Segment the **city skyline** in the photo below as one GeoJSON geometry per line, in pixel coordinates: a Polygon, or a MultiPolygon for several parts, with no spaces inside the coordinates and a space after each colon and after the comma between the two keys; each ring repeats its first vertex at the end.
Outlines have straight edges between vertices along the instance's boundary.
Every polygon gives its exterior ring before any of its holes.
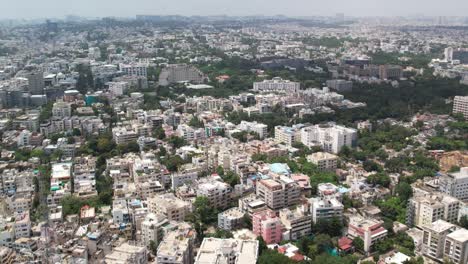
{"type": "Polygon", "coordinates": [[[114,1],[104,0],[97,2],[89,0],[85,0],[77,2],[71,1],[68,5],[63,5],[63,1],[53,0],[38,1],[23,0],[11,2],[2,6],[3,12],[0,12],[0,19],[33,19],[49,17],[63,17],[67,15],[74,15],[88,17],[103,17],[107,16],[124,17],[133,17],[138,14],[153,15],[182,15],[186,16],[199,15],[211,16],[216,15],[241,16],[259,15],[314,16],[329,16],[338,13],[343,13],[348,16],[408,16],[416,14],[430,16],[463,16],[467,14],[463,11],[468,9],[468,3],[460,0],[448,0],[443,2],[435,0],[424,1],[416,0],[411,2],[400,0],[391,1],[375,0],[350,1],[340,0],[332,0],[324,2],[313,0],[294,0],[290,2],[261,0],[250,1],[242,0],[233,2],[229,1],[202,0],[194,2],[187,0],[174,0],[169,4],[163,1],[140,0],[131,2],[118,0],[114,1]]]}

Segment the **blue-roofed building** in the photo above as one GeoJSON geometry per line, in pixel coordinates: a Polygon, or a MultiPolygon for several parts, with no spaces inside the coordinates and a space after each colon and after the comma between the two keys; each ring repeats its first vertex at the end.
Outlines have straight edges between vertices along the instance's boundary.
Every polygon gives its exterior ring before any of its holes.
{"type": "Polygon", "coordinates": [[[270,164],[269,167],[270,171],[276,174],[285,175],[290,175],[291,173],[291,171],[289,167],[286,163],[272,163],[274,164],[270,164]]]}

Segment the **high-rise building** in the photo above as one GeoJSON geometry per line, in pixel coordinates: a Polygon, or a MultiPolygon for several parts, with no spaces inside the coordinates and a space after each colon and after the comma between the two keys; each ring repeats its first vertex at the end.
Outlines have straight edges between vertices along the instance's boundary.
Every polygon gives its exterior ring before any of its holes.
{"type": "Polygon", "coordinates": [[[291,210],[287,208],[281,209],[279,212],[279,216],[284,227],[285,231],[283,234],[284,239],[289,240],[297,240],[303,237],[311,235],[312,231],[312,216],[309,212],[309,208],[303,204],[294,210],[291,210]]]}
{"type": "Polygon", "coordinates": [[[301,132],[300,141],[305,145],[310,147],[313,146],[320,146],[326,152],[335,153],[335,154],[340,152],[343,146],[353,147],[356,145],[357,137],[357,129],[349,128],[331,123],[331,124],[318,125],[302,128],[301,132]]]}
{"type": "Polygon", "coordinates": [[[443,175],[440,179],[439,183],[440,187],[440,191],[447,194],[452,196],[462,201],[467,202],[468,200],[468,167],[462,167],[459,172],[454,172],[443,175]]]}
{"type": "Polygon", "coordinates": [[[317,152],[307,156],[307,161],[317,165],[318,169],[324,171],[334,171],[337,167],[338,160],[338,156],[330,153],[322,152],[317,152]]]}
{"type": "Polygon", "coordinates": [[[445,47],[444,54],[444,60],[448,62],[452,62],[453,58],[453,48],[451,47],[447,47],[446,49],[445,47]]]}
{"type": "Polygon", "coordinates": [[[278,143],[282,143],[287,145],[290,146],[296,142],[300,142],[301,140],[301,129],[304,125],[295,125],[291,127],[281,126],[276,126],[275,129],[275,142],[278,143]]]}
{"type": "Polygon", "coordinates": [[[131,76],[142,76],[147,77],[147,71],[148,65],[143,63],[135,63],[131,64],[121,64],[119,65],[120,71],[121,71],[125,74],[131,76]]]}
{"type": "Polygon", "coordinates": [[[163,240],[159,245],[157,251],[157,264],[192,264],[194,259],[193,252],[193,246],[196,235],[195,231],[191,229],[184,228],[184,229],[173,230],[166,234],[163,240]]]}
{"type": "Polygon", "coordinates": [[[275,92],[294,93],[300,90],[300,83],[298,82],[293,82],[288,80],[284,80],[280,77],[276,77],[271,80],[265,80],[261,82],[255,82],[253,85],[253,90],[259,92],[275,92]]]}
{"type": "Polygon", "coordinates": [[[240,227],[243,222],[244,217],[244,213],[239,209],[235,207],[222,212],[218,214],[218,228],[225,230],[234,230],[239,227],[240,227]]]}
{"type": "Polygon", "coordinates": [[[468,230],[464,229],[459,229],[451,233],[446,236],[444,247],[444,257],[449,259],[451,261],[456,264],[461,264],[468,263],[468,230]]]}
{"type": "Polygon", "coordinates": [[[164,215],[168,220],[173,221],[183,221],[190,212],[192,206],[190,202],[181,200],[182,199],[175,197],[174,193],[164,193],[166,194],[161,194],[148,198],[148,203],[149,211],[156,214],[164,215]]]}
{"type": "Polygon", "coordinates": [[[45,85],[43,73],[41,70],[37,69],[31,67],[20,71],[16,74],[16,77],[22,77],[27,79],[28,81],[28,91],[33,95],[38,95],[43,94],[45,85]]]}
{"type": "Polygon", "coordinates": [[[408,203],[407,210],[406,221],[408,225],[421,227],[430,225],[434,222],[441,219],[449,222],[454,223],[458,220],[458,214],[460,206],[460,202],[458,199],[442,193],[437,193],[419,194],[415,193],[414,197],[411,198],[408,203]]]}
{"type": "Polygon", "coordinates": [[[204,83],[208,79],[206,75],[194,66],[185,64],[173,64],[167,66],[161,70],[159,77],[159,85],[166,86],[173,83],[182,82],[189,82],[197,84],[204,83]]]}
{"type": "Polygon", "coordinates": [[[221,181],[209,177],[207,178],[202,178],[199,182],[196,192],[197,192],[197,196],[203,196],[207,198],[211,206],[218,208],[227,208],[231,200],[232,189],[230,185],[221,181]]]}
{"type": "Polygon", "coordinates": [[[428,225],[423,227],[423,238],[421,252],[426,256],[436,260],[440,260],[443,259],[445,242],[447,235],[455,231],[458,228],[453,224],[449,223],[443,220],[438,220],[428,225]]]}
{"type": "Polygon", "coordinates": [[[380,79],[384,80],[393,79],[399,80],[403,75],[402,67],[398,65],[380,65],[379,68],[379,73],[380,79]]]}
{"type": "Polygon", "coordinates": [[[318,197],[309,199],[311,213],[313,222],[316,223],[321,220],[330,220],[334,218],[341,220],[343,215],[344,205],[335,197],[318,197]]]}
{"type": "Polygon", "coordinates": [[[153,241],[157,244],[162,241],[163,235],[163,226],[168,224],[168,221],[166,217],[162,215],[157,215],[152,213],[148,213],[141,225],[141,232],[143,245],[149,247],[149,246],[152,240],[153,241]]]}
{"type": "Polygon", "coordinates": [[[349,218],[348,232],[348,236],[352,239],[359,237],[364,241],[364,251],[369,252],[372,246],[378,241],[383,239],[387,236],[388,232],[383,226],[383,222],[375,219],[368,218],[364,218],[358,215],[354,215],[349,218]]]}
{"type": "Polygon", "coordinates": [[[352,89],[353,84],[352,81],[340,80],[327,80],[326,85],[327,83],[327,87],[335,90],[339,92],[351,91],[352,89]]]}
{"type": "Polygon", "coordinates": [[[468,120],[468,96],[455,96],[454,98],[453,113],[456,114],[460,113],[461,114],[465,117],[464,118],[468,120]]]}
{"type": "Polygon", "coordinates": [[[277,179],[270,179],[260,180],[257,184],[256,188],[256,192],[257,196],[264,201],[269,208],[273,210],[277,210],[291,206],[295,205],[299,202],[301,191],[300,186],[293,180],[285,176],[281,176],[277,179]]]}

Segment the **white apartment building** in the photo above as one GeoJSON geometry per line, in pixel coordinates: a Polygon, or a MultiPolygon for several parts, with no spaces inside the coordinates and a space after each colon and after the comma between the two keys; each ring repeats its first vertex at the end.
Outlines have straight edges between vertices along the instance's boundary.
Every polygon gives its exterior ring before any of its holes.
{"type": "Polygon", "coordinates": [[[430,224],[422,227],[423,231],[423,235],[422,246],[421,250],[424,255],[433,259],[438,260],[442,260],[444,253],[445,240],[447,235],[455,231],[458,228],[453,224],[449,223],[443,220],[437,220],[430,224]]]}
{"type": "Polygon", "coordinates": [[[211,206],[218,208],[227,208],[231,200],[232,189],[230,185],[226,183],[217,180],[210,177],[204,178],[200,180],[198,185],[196,189],[197,196],[202,196],[207,197],[209,202],[211,206]]]}
{"type": "Polygon", "coordinates": [[[250,194],[250,195],[243,197],[242,196],[239,200],[239,208],[244,214],[248,214],[251,218],[254,213],[255,213],[259,211],[263,211],[263,210],[267,209],[266,203],[261,199],[254,194],[250,194]]]}
{"type": "Polygon", "coordinates": [[[463,115],[466,118],[464,119],[468,119],[468,96],[455,96],[454,98],[453,113],[455,114],[459,113],[463,115]]]}
{"type": "Polygon", "coordinates": [[[337,167],[338,160],[338,156],[330,153],[324,152],[317,152],[311,154],[307,156],[307,161],[317,165],[318,169],[324,171],[335,171],[337,167]]]}
{"type": "Polygon", "coordinates": [[[23,212],[25,213],[17,214],[15,217],[14,227],[15,237],[17,239],[22,237],[29,238],[31,235],[31,223],[30,219],[29,212],[23,212]]]}
{"type": "Polygon", "coordinates": [[[149,247],[150,243],[150,241],[154,241],[157,244],[162,240],[163,236],[163,231],[162,227],[168,223],[168,221],[166,217],[162,215],[158,215],[153,213],[148,213],[141,224],[141,239],[143,244],[147,247],[149,247]]]}
{"type": "Polygon", "coordinates": [[[242,211],[235,207],[222,212],[218,214],[218,228],[225,230],[234,230],[239,227],[242,223],[243,222],[244,214],[242,211]]]}
{"type": "Polygon", "coordinates": [[[280,77],[276,77],[271,80],[265,80],[261,82],[254,82],[253,86],[253,90],[257,92],[275,92],[296,93],[299,89],[300,91],[300,83],[298,82],[293,82],[288,80],[284,80],[280,77]]]}
{"type": "Polygon", "coordinates": [[[149,211],[156,214],[160,215],[164,215],[168,220],[172,221],[176,221],[180,222],[185,220],[186,216],[192,211],[192,205],[190,202],[182,200],[178,198],[172,193],[164,193],[166,194],[161,194],[148,198],[148,203],[149,211]]]}
{"type": "Polygon", "coordinates": [[[178,136],[182,137],[185,140],[191,142],[189,141],[197,140],[205,138],[205,131],[203,128],[199,128],[197,129],[185,124],[179,124],[176,131],[178,135],[178,136]]]}
{"type": "Polygon", "coordinates": [[[378,241],[383,239],[387,236],[388,232],[383,226],[383,222],[375,219],[368,218],[364,218],[359,215],[354,215],[349,218],[348,231],[348,236],[352,239],[359,237],[364,241],[364,251],[369,252],[372,246],[378,241]]]}
{"type": "Polygon", "coordinates": [[[446,236],[444,247],[444,257],[449,259],[451,261],[456,264],[461,264],[468,263],[468,230],[464,229],[459,229],[451,233],[446,236]]]}
{"type": "Polygon", "coordinates": [[[122,96],[127,91],[129,87],[129,83],[127,82],[122,81],[120,82],[109,82],[105,84],[107,84],[109,88],[109,92],[110,92],[112,96],[122,96]]]}
{"type": "Polygon", "coordinates": [[[72,111],[71,104],[67,102],[59,101],[58,101],[53,104],[52,112],[52,116],[54,117],[61,118],[69,117],[72,115],[72,111]]]}
{"type": "Polygon", "coordinates": [[[120,71],[124,72],[125,75],[134,76],[142,76],[147,77],[147,71],[148,65],[143,63],[135,63],[131,64],[121,64],[119,65],[120,71]]]}
{"type": "Polygon", "coordinates": [[[411,226],[416,226],[421,227],[430,225],[437,220],[444,220],[452,223],[456,223],[458,219],[458,215],[460,207],[460,201],[453,197],[440,193],[430,193],[423,195],[416,195],[409,200],[407,210],[406,223],[411,226]]]}
{"type": "Polygon", "coordinates": [[[258,134],[260,139],[261,139],[265,138],[268,134],[268,126],[264,124],[256,122],[241,121],[241,122],[237,127],[238,130],[249,132],[254,132],[258,134]]]}
{"type": "Polygon", "coordinates": [[[296,142],[300,142],[301,140],[301,129],[304,125],[295,125],[291,127],[279,126],[275,126],[275,142],[278,143],[282,143],[288,145],[286,146],[291,146],[296,142]]]}
{"type": "Polygon", "coordinates": [[[258,240],[252,240],[226,239],[213,238],[204,238],[197,255],[195,259],[195,264],[231,264],[256,263],[258,256],[258,240]]]}
{"type": "Polygon", "coordinates": [[[300,186],[293,180],[285,176],[281,176],[277,179],[269,179],[261,180],[257,182],[256,189],[256,193],[259,198],[264,201],[269,208],[273,210],[277,210],[291,206],[295,205],[299,203],[301,192],[300,186]]]}
{"type": "Polygon", "coordinates": [[[337,198],[333,197],[329,198],[317,197],[309,199],[311,213],[313,222],[316,223],[321,220],[328,220],[336,218],[341,220],[343,216],[344,206],[337,198]]]}
{"type": "Polygon", "coordinates": [[[304,205],[299,207],[295,210],[291,210],[287,208],[281,209],[279,212],[279,217],[281,221],[286,230],[283,234],[283,240],[297,240],[305,236],[311,235],[312,231],[312,216],[309,212],[308,208],[304,205]]]}
{"type": "Polygon", "coordinates": [[[192,264],[194,259],[193,252],[193,245],[196,235],[195,231],[191,229],[179,229],[177,230],[173,230],[166,234],[163,240],[159,245],[157,251],[157,264],[192,264]]]}
{"type": "Polygon", "coordinates": [[[448,174],[442,176],[439,182],[441,192],[445,193],[465,202],[468,202],[468,167],[462,167],[459,172],[448,173],[448,174]]]}
{"type": "Polygon", "coordinates": [[[196,172],[178,172],[171,174],[171,179],[172,189],[175,190],[179,187],[185,184],[190,184],[195,183],[198,178],[198,173],[196,172]]]}
{"type": "Polygon", "coordinates": [[[356,145],[357,137],[357,130],[349,128],[331,123],[324,125],[317,125],[306,127],[301,129],[301,134],[300,139],[303,144],[310,147],[315,146],[320,146],[326,152],[335,153],[335,154],[339,153],[343,146],[352,147],[356,145]]]}

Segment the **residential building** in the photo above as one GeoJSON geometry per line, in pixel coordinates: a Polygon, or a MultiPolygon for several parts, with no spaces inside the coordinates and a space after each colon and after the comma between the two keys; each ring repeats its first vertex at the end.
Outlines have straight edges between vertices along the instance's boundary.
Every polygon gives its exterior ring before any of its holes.
{"type": "Polygon", "coordinates": [[[198,178],[198,173],[196,172],[186,171],[188,172],[176,172],[171,174],[171,179],[172,189],[175,190],[179,187],[185,184],[190,184],[195,183],[198,178]]]}
{"type": "Polygon", "coordinates": [[[402,78],[403,74],[402,67],[398,65],[380,65],[379,68],[379,75],[380,79],[385,80],[393,79],[398,80],[402,78]]]}
{"type": "Polygon", "coordinates": [[[148,213],[150,214],[147,214],[144,220],[141,224],[141,233],[142,241],[143,245],[149,247],[151,241],[154,241],[157,245],[162,240],[163,236],[163,231],[162,227],[168,223],[168,221],[166,217],[162,215],[157,215],[153,213],[148,213]]]}
{"type": "Polygon", "coordinates": [[[19,238],[23,237],[28,238],[31,236],[31,224],[29,212],[22,212],[24,213],[18,214],[15,217],[14,227],[15,233],[15,238],[19,238]]]}
{"type": "MultiPolygon", "coordinates": [[[[430,224],[422,227],[423,233],[423,237],[422,248],[421,250],[424,255],[436,260],[440,260],[444,257],[444,252],[445,242],[447,235],[455,231],[458,228],[453,224],[449,223],[443,220],[437,220],[430,224]]],[[[448,250],[450,253],[450,241],[448,245],[448,250]]]]}
{"type": "Polygon", "coordinates": [[[243,223],[244,217],[244,213],[237,208],[235,207],[222,212],[218,214],[218,228],[225,230],[234,230],[240,227],[243,223]]]}
{"type": "Polygon", "coordinates": [[[53,103],[52,112],[52,116],[58,118],[62,118],[71,117],[72,113],[71,103],[60,101],[53,103]]]}
{"type": "Polygon", "coordinates": [[[106,264],[122,264],[126,263],[139,264],[144,264],[148,263],[147,258],[147,254],[148,254],[147,250],[145,246],[140,246],[132,245],[125,243],[112,249],[112,252],[106,255],[104,260],[106,264]]]}
{"type": "Polygon", "coordinates": [[[291,146],[296,142],[300,142],[301,140],[301,129],[304,125],[295,125],[291,127],[280,126],[276,126],[274,134],[276,144],[277,143],[282,143],[288,145],[286,146],[291,146]]]}
{"type": "Polygon", "coordinates": [[[127,144],[131,142],[136,142],[139,136],[137,132],[132,129],[131,129],[124,127],[115,127],[112,129],[113,139],[115,140],[116,144],[127,144]]]}
{"type": "Polygon", "coordinates": [[[148,198],[148,203],[149,211],[156,214],[163,215],[170,221],[176,221],[180,222],[185,220],[186,216],[191,212],[192,205],[190,202],[181,200],[181,199],[176,197],[173,193],[164,193],[166,194],[161,194],[148,198]]]}
{"type": "Polygon", "coordinates": [[[337,198],[333,197],[317,197],[309,199],[310,206],[311,206],[310,210],[312,215],[312,222],[316,223],[321,220],[330,220],[335,218],[341,221],[343,216],[344,206],[337,198]]]}
{"type": "Polygon", "coordinates": [[[195,259],[195,264],[232,264],[255,263],[257,262],[258,254],[258,240],[252,240],[226,239],[213,238],[204,238],[197,255],[195,259]]]}
{"type": "Polygon", "coordinates": [[[166,86],[173,83],[182,82],[191,82],[197,84],[204,83],[207,79],[206,75],[194,66],[185,64],[171,64],[173,65],[168,65],[162,69],[159,78],[159,85],[166,86]]]}
{"type": "Polygon", "coordinates": [[[462,114],[468,121],[468,96],[456,96],[454,97],[453,106],[453,113],[456,114],[462,114]]]}
{"type": "Polygon", "coordinates": [[[328,88],[334,89],[335,90],[339,92],[344,92],[351,91],[352,89],[353,84],[352,81],[340,80],[327,80],[326,84],[328,88]]]}
{"type": "Polygon", "coordinates": [[[243,197],[242,196],[239,200],[239,208],[243,213],[247,214],[251,217],[256,212],[265,210],[267,208],[266,203],[254,194],[250,194],[250,195],[243,197]]]}
{"type": "Polygon", "coordinates": [[[283,226],[279,217],[277,217],[276,213],[269,209],[265,209],[267,210],[258,211],[254,213],[252,217],[252,221],[253,233],[258,236],[261,236],[267,244],[279,243],[282,239],[283,226]]]}
{"type": "Polygon", "coordinates": [[[11,248],[3,246],[0,246],[0,263],[7,264],[12,264],[16,263],[16,255],[15,250],[14,250],[11,248]]]}
{"type": "Polygon", "coordinates": [[[300,141],[305,145],[310,147],[315,146],[319,146],[326,152],[334,153],[335,154],[339,153],[344,146],[353,147],[356,145],[357,137],[357,129],[349,128],[331,123],[330,124],[318,125],[302,128],[301,132],[300,141]]]}
{"type": "Polygon", "coordinates": [[[135,63],[131,64],[121,64],[119,65],[120,71],[122,71],[125,75],[134,76],[142,76],[147,77],[147,71],[148,65],[143,63],[135,63]]]}
{"type": "Polygon", "coordinates": [[[324,152],[317,152],[311,154],[307,156],[307,161],[317,165],[318,169],[322,171],[335,171],[337,167],[338,160],[338,156],[330,153],[324,152]]]}
{"type": "Polygon", "coordinates": [[[462,167],[459,172],[454,172],[443,175],[440,179],[439,183],[441,192],[445,193],[465,202],[468,202],[468,167],[462,167]]]}
{"type": "Polygon", "coordinates": [[[179,229],[171,231],[165,235],[163,240],[158,247],[156,256],[158,264],[192,264],[194,260],[193,249],[194,240],[196,239],[196,232],[192,229],[179,229]]]}
{"type": "Polygon", "coordinates": [[[383,222],[375,219],[369,218],[365,218],[359,215],[354,215],[349,218],[348,231],[348,236],[352,239],[359,237],[364,241],[364,251],[369,252],[372,246],[378,241],[383,239],[387,236],[388,232],[383,226],[383,222]]]}
{"type": "Polygon", "coordinates": [[[218,208],[227,208],[231,201],[231,197],[232,189],[230,185],[221,181],[219,181],[211,177],[209,177],[200,180],[196,190],[197,196],[202,196],[207,197],[209,202],[211,206],[218,208]]]}
{"type": "Polygon", "coordinates": [[[284,80],[280,77],[276,77],[271,80],[265,80],[261,82],[254,82],[253,86],[253,90],[257,92],[276,92],[293,93],[297,92],[300,88],[300,83],[298,82],[293,82],[288,80],[284,80]]]}
{"type": "Polygon", "coordinates": [[[468,230],[463,228],[464,229],[459,229],[447,235],[444,246],[444,257],[449,259],[451,261],[456,264],[461,264],[468,263],[468,230]]]}
{"type": "Polygon", "coordinates": [[[420,227],[429,225],[438,220],[444,220],[452,223],[456,223],[458,219],[458,214],[460,206],[460,201],[457,199],[448,195],[440,193],[431,193],[427,194],[416,194],[409,200],[407,208],[406,224],[412,226],[416,226],[420,227]]]}
{"type": "Polygon", "coordinates": [[[269,179],[261,180],[257,182],[256,189],[256,193],[258,197],[264,201],[269,208],[273,210],[277,210],[291,206],[295,205],[299,202],[301,191],[300,186],[293,180],[285,176],[281,176],[277,179],[269,179]]]}
{"type": "Polygon", "coordinates": [[[283,233],[283,240],[297,240],[303,237],[308,236],[312,234],[312,217],[307,206],[303,205],[295,209],[296,210],[291,210],[287,208],[281,209],[279,212],[279,217],[283,225],[285,230],[283,233]]]}
{"type": "Polygon", "coordinates": [[[259,138],[261,139],[265,138],[268,134],[267,125],[261,123],[255,122],[257,121],[251,122],[245,121],[243,120],[237,127],[238,130],[249,132],[253,132],[257,134],[258,134],[259,138]]]}

